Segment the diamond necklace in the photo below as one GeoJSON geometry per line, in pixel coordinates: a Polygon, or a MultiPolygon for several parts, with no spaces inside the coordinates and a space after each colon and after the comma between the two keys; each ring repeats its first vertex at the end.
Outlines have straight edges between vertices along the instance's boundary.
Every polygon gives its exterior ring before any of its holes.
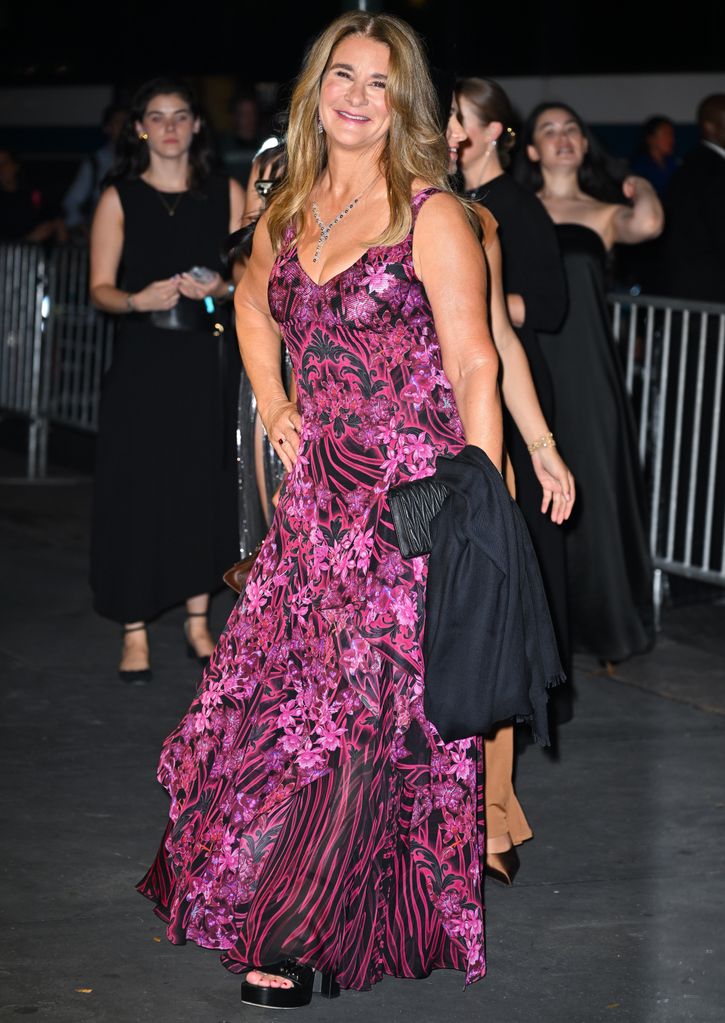
{"type": "Polygon", "coordinates": [[[325,225],[320,216],[317,201],[312,201],[311,206],[313,216],[320,230],[320,237],[317,243],[315,253],[313,259],[313,263],[318,262],[321,250],[328,238],[333,227],[351,211],[357,204],[370,187],[376,182],[380,174],[376,174],[369,184],[342,210],[336,216],[329,224],[325,225]]]}

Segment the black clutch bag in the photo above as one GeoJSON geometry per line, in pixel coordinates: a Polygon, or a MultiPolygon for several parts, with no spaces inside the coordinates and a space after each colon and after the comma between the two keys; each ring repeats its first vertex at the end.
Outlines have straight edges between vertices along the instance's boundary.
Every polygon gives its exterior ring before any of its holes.
{"type": "Polygon", "coordinates": [[[437,515],[449,493],[447,486],[433,476],[392,487],[388,493],[388,501],[393,521],[398,545],[404,558],[410,558],[430,553],[432,544],[430,527],[432,519],[437,515]]]}

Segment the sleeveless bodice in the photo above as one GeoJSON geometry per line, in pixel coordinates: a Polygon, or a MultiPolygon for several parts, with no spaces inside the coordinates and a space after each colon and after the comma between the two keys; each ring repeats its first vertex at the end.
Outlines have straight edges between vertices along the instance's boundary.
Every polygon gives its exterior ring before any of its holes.
{"type": "MultiPolygon", "coordinates": [[[[370,586],[377,586],[376,574],[367,570],[380,559],[393,554],[390,515],[385,496],[390,485],[433,474],[437,455],[454,456],[464,445],[462,426],[444,369],[428,297],[413,267],[412,230],[398,245],[371,248],[349,267],[320,286],[312,281],[301,265],[289,231],[269,279],[269,304],[293,361],[302,420],[300,458],[288,480],[282,502],[285,523],[289,523],[289,540],[295,548],[303,538],[313,544],[326,568],[322,575],[305,562],[300,569],[328,602],[344,604],[370,598],[370,586]],[[350,545],[363,542],[369,546],[359,574],[350,572],[350,545]]],[[[413,198],[413,224],[423,202],[434,192],[429,188],[413,198]]]]}
{"type": "MultiPolygon", "coordinates": [[[[292,358],[303,421],[303,441],[309,442],[328,437],[334,444],[358,451],[371,461],[380,453],[381,472],[387,484],[402,477],[426,475],[432,471],[436,454],[455,454],[463,445],[463,433],[449,383],[443,371],[441,354],[428,297],[413,267],[412,232],[396,246],[373,247],[348,268],[318,286],[301,267],[296,246],[288,240],[274,264],[269,284],[269,304],[292,358]]],[[[435,191],[428,188],[413,199],[413,223],[424,200],[435,191]]]]}
{"type": "Polygon", "coordinates": [[[213,175],[199,188],[183,193],[161,193],[140,178],[116,183],[124,214],[124,244],[122,254],[120,287],[130,291],[139,291],[153,281],[164,279],[188,270],[194,265],[205,266],[224,275],[222,252],[229,227],[229,178],[213,175]]]}
{"type": "Polygon", "coordinates": [[[585,279],[595,286],[598,293],[604,298],[606,291],[606,277],[608,262],[608,254],[602,238],[595,230],[584,225],[573,223],[562,223],[555,225],[563,260],[565,265],[568,284],[570,301],[575,294],[577,280],[585,279]]]}

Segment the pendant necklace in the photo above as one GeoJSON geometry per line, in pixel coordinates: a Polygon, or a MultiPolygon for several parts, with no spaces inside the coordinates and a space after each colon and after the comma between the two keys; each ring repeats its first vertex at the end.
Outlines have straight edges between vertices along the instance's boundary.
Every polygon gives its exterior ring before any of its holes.
{"type": "Polygon", "coordinates": [[[357,204],[370,187],[378,180],[379,174],[376,174],[375,178],[341,211],[337,215],[329,224],[325,225],[320,216],[318,206],[316,201],[312,201],[311,206],[313,216],[320,230],[320,237],[317,243],[315,253],[313,257],[313,263],[317,263],[319,259],[321,250],[335,225],[349,213],[357,204]]]}
{"type": "Polygon", "coordinates": [[[156,193],[161,201],[169,217],[173,217],[181,201],[186,193],[184,192],[179,193],[172,205],[168,203],[161,191],[155,189],[156,193]]]}

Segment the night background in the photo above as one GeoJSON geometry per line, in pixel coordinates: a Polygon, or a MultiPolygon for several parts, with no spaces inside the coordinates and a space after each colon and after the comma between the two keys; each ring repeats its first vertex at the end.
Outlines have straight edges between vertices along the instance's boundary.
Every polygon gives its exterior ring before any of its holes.
{"type": "MultiPolygon", "coordinates": [[[[135,2],[111,5],[22,4],[5,0],[0,5],[0,85],[99,82],[130,83],[163,70],[190,75],[231,74],[250,80],[287,80],[296,74],[306,41],[340,12],[357,4],[336,2],[284,3],[215,2],[186,7],[135,2]]],[[[703,0],[676,7],[676,16],[663,4],[590,5],[568,1],[544,4],[466,2],[462,0],[400,0],[367,5],[406,18],[426,39],[433,63],[467,74],[518,75],[708,71],[722,71],[725,5],[717,0],[703,0]]]]}

